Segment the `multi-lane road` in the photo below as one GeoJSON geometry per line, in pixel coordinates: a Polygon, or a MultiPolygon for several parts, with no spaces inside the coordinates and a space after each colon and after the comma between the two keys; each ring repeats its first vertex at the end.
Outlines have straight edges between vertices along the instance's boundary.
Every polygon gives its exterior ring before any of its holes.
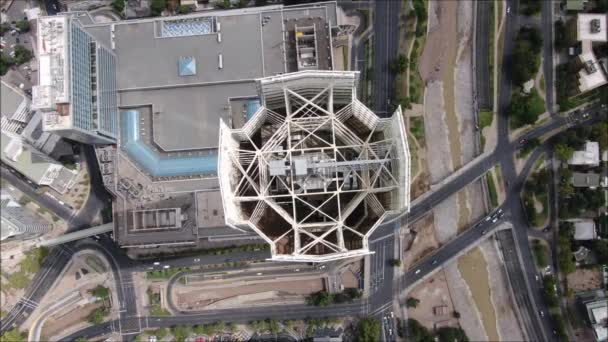
{"type": "Polygon", "coordinates": [[[402,1],[384,0],[376,0],[374,10],[374,56],[373,61],[374,77],[372,83],[373,102],[372,107],[377,114],[381,116],[386,116],[389,109],[389,105],[394,99],[394,92],[395,74],[390,69],[390,63],[395,60],[398,54],[399,32],[399,12],[402,1]]]}

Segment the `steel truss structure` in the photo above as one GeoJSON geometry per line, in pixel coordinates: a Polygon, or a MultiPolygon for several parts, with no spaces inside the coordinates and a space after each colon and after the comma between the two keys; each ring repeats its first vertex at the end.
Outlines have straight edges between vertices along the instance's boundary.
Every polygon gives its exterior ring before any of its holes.
{"type": "Polygon", "coordinates": [[[258,80],[257,85],[262,105],[251,119],[241,129],[231,129],[224,122],[220,123],[218,171],[226,220],[227,224],[238,229],[252,229],[270,244],[273,260],[320,262],[369,254],[368,238],[385,219],[409,209],[409,154],[404,124],[400,107],[390,118],[381,118],[356,99],[357,72],[303,71],[258,80]]]}

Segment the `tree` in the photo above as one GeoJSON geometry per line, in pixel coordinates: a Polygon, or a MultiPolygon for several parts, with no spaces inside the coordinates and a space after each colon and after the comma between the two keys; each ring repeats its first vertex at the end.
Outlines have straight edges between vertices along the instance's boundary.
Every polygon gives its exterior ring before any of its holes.
{"type": "Polygon", "coordinates": [[[110,314],[108,310],[104,308],[96,308],[88,317],[88,321],[93,324],[97,325],[102,323],[107,315],[110,314]]]}
{"type": "Polygon", "coordinates": [[[19,29],[20,32],[25,33],[29,31],[30,29],[30,24],[28,20],[24,19],[19,21],[15,24],[16,28],[19,29]]]}
{"type": "Polygon", "coordinates": [[[255,0],[255,6],[257,7],[262,6],[266,6],[267,4],[267,0],[255,0]]]}
{"type": "Polygon", "coordinates": [[[4,33],[9,31],[11,28],[10,24],[7,22],[2,22],[4,23],[0,23],[0,35],[4,35],[4,33]]]}
{"type": "Polygon", "coordinates": [[[192,332],[191,328],[185,325],[177,325],[179,326],[175,326],[172,330],[172,334],[174,337],[176,341],[181,342],[185,341],[186,338],[190,336],[192,332]]]}
{"type": "Polygon", "coordinates": [[[327,306],[333,303],[333,295],[325,291],[321,291],[314,293],[307,297],[307,302],[309,305],[320,306],[327,306]]]}
{"type": "Polygon", "coordinates": [[[536,28],[522,27],[518,33],[513,51],[511,76],[514,83],[520,86],[527,81],[533,78],[536,74],[540,65],[540,53],[542,46],[542,37],[536,28]]]}
{"type": "Polygon", "coordinates": [[[525,15],[528,16],[534,15],[540,13],[542,0],[520,0],[520,12],[525,15]]]}
{"type": "Polygon", "coordinates": [[[401,260],[399,259],[395,259],[391,260],[391,262],[392,266],[399,267],[402,265],[401,260]]]}
{"type": "Polygon", "coordinates": [[[608,264],[608,240],[598,239],[599,240],[594,240],[592,245],[592,249],[595,253],[599,264],[608,264]]]}
{"type": "Polygon", "coordinates": [[[390,67],[393,72],[399,74],[403,74],[407,69],[409,65],[409,61],[407,57],[404,56],[406,55],[400,54],[399,55],[396,59],[392,61],[390,67]]]}
{"type": "Polygon", "coordinates": [[[569,182],[561,182],[559,186],[559,194],[564,197],[568,197],[575,193],[573,192],[575,191],[573,185],[569,182]]]}
{"type": "Polygon", "coordinates": [[[601,151],[608,149],[608,122],[602,122],[592,126],[590,137],[590,140],[597,141],[599,145],[601,151]]]}
{"type": "Polygon", "coordinates": [[[166,1],[164,0],[152,0],[150,7],[152,17],[153,16],[160,16],[165,8],[166,8],[166,1]]]}
{"type": "Polygon", "coordinates": [[[13,60],[9,57],[2,54],[0,54],[0,76],[4,76],[7,72],[10,67],[14,64],[13,60]]]}
{"type": "Polygon", "coordinates": [[[115,12],[116,12],[121,15],[123,14],[125,6],[125,1],[127,0],[113,0],[111,4],[111,6],[115,12]]]}
{"type": "Polygon", "coordinates": [[[412,297],[408,297],[406,301],[406,307],[411,308],[416,308],[420,302],[420,300],[416,298],[412,297]]]}
{"type": "Polygon", "coordinates": [[[371,318],[365,318],[360,322],[359,327],[359,331],[358,342],[376,342],[380,340],[380,323],[377,319],[371,318]]]}
{"type": "Polygon", "coordinates": [[[84,337],[79,337],[74,341],[77,342],[88,342],[88,340],[84,337]]]}
{"type": "Polygon", "coordinates": [[[357,299],[361,297],[362,296],[362,292],[359,289],[355,288],[345,288],[343,292],[345,294],[350,298],[353,299],[357,299]]]}
{"type": "Polygon", "coordinates": [[[108,298],[110,293],[108,288],[101,285],[98,285],[98,286],[88,292],[90,293],[97,298],[102,300],[108,298]]]}
{"type": "Polygon", "coordinates": [[[458,311],[454,311],[453,313],[453,317],[457,319],[458,319],[462,316],[461,315],[458,311]]]}
{"type": "Polygon", "coordinates": [[[0,336],[0,341],[3,342],[23,342],[27,341],[26,334],[19,331],[15,328],[5,332],[4,334],[0,336]]]}
{"type": "Polygon", "coordinates": [[[159,328],[153,331],[152,330],[152,334],[157,337],[158,340],[161,340],[168,335],[168,331],[167,328],[159,328]]]}
{"type": "Polygon", "coordinates": [[[181,5],[178,8],[178,13],[183,14],[187,14],[192,12],[193,10],[193,8],[191,6],[181,5]]]}
{"type": "Polygon", "coordinates": [[[529,124],[534,124],[537,120],[540,114],[544,113],[544,105],[542,100],[535,89],[530,94],[526,94],[519,92],[515,92],[512,96],[511,101],[508,108],[509,116],[512,122],[512,127],[517,128],[529,124]]]}
{"type": "Polygon", "coordinates": [[[415,319],[407,319],[407,334],[406,339],[407,341],[426,342],[435,342],[435,340],[430,332],[415,319]]]}
{"type": "Polygon", "coordinates": [[[33,58],[33,52],[29,50],[23,46],[19,44],[17,44],[14,48],[15,55],[13,59],[16,65],[20,65],[25,63],[29,61],[33,58]]]}
{"type": "Polygon", "coordinates": [[[554,152],[556,157],[560,160],[564,162],[567,162],[573,156],[574,150],[573,148],[567,145],[563,144],[557,144],[555,147],[554,152]]]}
{"type": "Polygon", "coordinates": [[[437,330],[437,335],[439,342],[468,342],[469,340],[465,333],[461,328],[449,327],[444,327],[437,330]]]}

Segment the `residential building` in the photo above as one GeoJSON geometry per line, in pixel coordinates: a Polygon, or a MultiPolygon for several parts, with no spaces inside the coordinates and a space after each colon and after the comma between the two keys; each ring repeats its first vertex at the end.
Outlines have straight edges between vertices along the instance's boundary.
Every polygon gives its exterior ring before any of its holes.
{"type": "Polygon", "coordinates": [[[608,341],[608,301],[605,297],[589,301],[584,303],[588,315],[589,321],[593,330],[596,341],[601,342],[608,341]]]}
{"type": "Polygon", "coordinates": [[[572,165],[591,166],[599,166],[600,160],[599,146],[598,142],[587,141],[584,146],[584,150],[575,151],[572,156],[568,161],[568,164],[572,165]]]}
{"type": "Polygon", "coordinates": [[[583,11],[588,0],[567,0],[566,3],[566,10],[569,11],[576,11],[578,12],[583,11]]]}
{"type": "Polygon", "coordinates": [[[600,175],[596,173],[590,172],[585,173],[577,172],[573,172],[571,180],[573,187],[582,187],[587,188],[594,189],[600,186],[601,181],[600,180],[600,175]]]}
{"type": "Polygon", "coordinates": [[[111,49],[98,41],[92,34],[86,31],[78,19],[71,15],[50,16],[38,18],[37,49],[39,54],[38,67],[39,84],[33,88],[33,108],[44,112],[43,125],[45,131],[56,133],[64,137],[84,143],[97,144],[107,144],[116,142],[118,126],[118,110],[116,82],[116,63],[115,56],[111,49]]]}
{"type": "Polygon", "coordinates": [[[35,212],[21,205],[10,195],[4,192],[0,192],[0,242],[11,238],[16,239],[28,239],[37,237],[51,230],[53,225],[48,222],[35,212]]]}
{"type": "Polygon", "coordinates": [[[605,44],[608,40],[608,31],[606,27],[607,19],[607,14],[579,13],[577,17],[577,40],[581,42],[581,52],[578,57],[581,64],[581,69],[578,74],[579,85],[578,87],[580,92],[586,92],[597,88],[608,83],[607,75],[608,73],[607,66],[598,61],[593,50],[593,43],[605,44]]]}
{"type": "Polygon", "coordinates": [[[577,219],[573,220],[569,220],[574,224],[574,240],[590,240],[597,239],[597,233],[594,221],[589,219],[577,219]]]}

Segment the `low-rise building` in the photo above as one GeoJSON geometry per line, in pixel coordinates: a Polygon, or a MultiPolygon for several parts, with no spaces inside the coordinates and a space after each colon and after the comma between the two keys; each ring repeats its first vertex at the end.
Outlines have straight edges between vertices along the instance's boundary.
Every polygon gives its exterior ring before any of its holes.
{"type": "Polygon", "coordinates": [[[596,341],[601,342],[608,340],[608,299],[604,298],[602,298],[589,301],[584,303],[586,308],[589,320],[593,330],[596,341]]]}
{"type": "Polygon", "coordinates": [[[601,181],[600,179],[600,175],[596,173],[590,172],[585,173],[577,172],[573,172],[571,180],[573,186],[578,187],[594,189],[600,186],[601,181]]]}
{"type": "Polygon", "coordinates": [[[584,146],[584,150],[575,151],[572,156],[568,161],[568,164],[572,165],[591,166],[599,166],[600,159],[599,146],[598,142],[587,141],[584,146]]]}
{"type": "Polygon", "coordinates": [[[598,61],[593,50],[593,44],[598,43],[605,44],[608,40],[608,31],[606,27],[607,18],[606,14],[580,13],[577,17],[577,40],[581,42],[581,52],[578,57],[581,64],[581,68],[578,74],[578,78],[579,82],[578,87],[580,92],[586,92],[597,88],[608,83],[606,66],[598,61]]]}
{"type": "Polygon", "coordinates": [[[574,240],[592,240],[597,238],[597,234],[594,220],[586,219],[577,219],[575,220],[571,220],[574,226],[574,240]]]}

